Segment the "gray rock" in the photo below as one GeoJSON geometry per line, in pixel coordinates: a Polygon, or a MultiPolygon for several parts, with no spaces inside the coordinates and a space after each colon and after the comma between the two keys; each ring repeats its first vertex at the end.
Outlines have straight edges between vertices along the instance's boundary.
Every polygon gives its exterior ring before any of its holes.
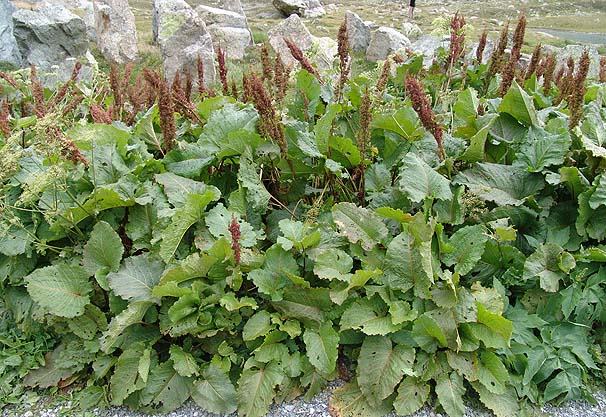
{"type": "Polygon", "coordinates": [[[346,28],[350,49],[355,52],[366,52],[367,49],[370,43],[371,35],[370,26],[366,23],[355,13],[348,10],[345,15],[346,28]]]}
{"type": "Polygon", "coordinates": [[[112,62],[122,64],[126,62],[135,60],[138,54],[137,37],[134,14],[130,8],[127,0],[96,0],[94,4],[95,20],[95,25],[98,47],[105,58],[112,62]]]}
{"type": "Polygon", "coordinates": [[[87,51],[88,43],[85,23],[82,19],[62,6],[55,5],[46,7],[36,11],[19,9],[13,15],[14,35],[25,64],[34,64],[41,69],[48,70],[52,65],[62,63],[67,57],[80,57],[87,51]]]}
{"type": "Polygon", "coordinates": [[[416,53],[424,55],[423,65],[427,67],[431,65],[433,61],[436,50],[440,47],[449,48],[449,42],[448,38],[439,37],[434,35],[425,35],[412,43],[411,50],[416,53]]]}
{"type": "Polygon", "coordinates": [[[245,16],[245,13],[241,3],[240,0],[220,0],[219,3],[219,7],[222,9],[237,13],[238,14],[245,16]]]}
{"type": "Polygon", "coordinates": [[[64,6],[75,14],[79,16],[84,20],[86,27],[89,41],[96,41],[95,19],[93,2],[88,0],[41,0],[43,1],[33,3],[33,7],[29,7],[33,10],[52,5],[57,5],[64,6]]]}
{"type": "Polygon", "coordinates": [[[318,17],[327,13],[319,0],[273,0],[273,6],[285,16],[290,16],[294,14],[307,18],[318,17]]]}
{"type": "Polygon", "coordinates": [[[226,51],[229,58],[236,59],[242,59],[245,54],[246,48],[251,44],[252,38],[246,23],[246,19],[244,15],[227,10],[201,5],[196,8],[195,10],[205,23],[212,38],[215,49],[219,46],[226,51]]]}
{"type": "Polygon", "coordinates": [[[203,20],[207,26],[215,25],[238,28],[247,28],[245,15],[228,10],[202,5],[195,7],[195,10],[203,20]]]}
{"type": "Polygon", "coordinates": [[[15,8],[9,0],[0,0],[0,63],[7,63],[13,66],[19,66],[21,63],[21,56],[15,39],[13,33],[13,27],[12,16],[15,10],[15,8]]]}
{"type": "Polygon", "coordinates": [[[392,28],[386,27],[380,27],[372,34],[371,39],[366,55],[367,60],[372,61],[377,61],[386,59],[388,55],[398,50],[412,46],[410,40],[402,33],[392,28]]]}
{"type": "Polygon", "coordinates": [[[268,31],[268,36],[269,42],[275,52],[280,54],[283,63],[287,66],[292,66],[296,64],[296,60],[292,56],[289,49],[284,41],[284,37],[292,40],[304,53],[313,47],[317,47],[316,54],[309,59],[319,67],[323,69],[332,67],[332,63],[336,54],[336,41],[326,38],[317,38],[311,34],[302,22],[298,15],[294,14],[289,17],[268,31]]]}
{"type": "Polygon", "coordinates": [[[204,84],[209,85],[214,84],[215,78],[214,50],[211,36],[202,18],[183,0],[154,0],[153,21],[154,37],[159,44],[164,63],[164,72],[167,79],[171,81],[177,72],[189,72],[195,79],[197,75],[197,58],[201,57],[204,67],[204,84]]]}
{"type": "Polygon", "coordinates": [[[402,32],[405,36],[411,40],[415,40],[419,38],[423,35],[423,31],[422,30],[417,24],[410,22],[404,22],[401,27],[402,32]]]}
{"type": "Polygon", "coordinates": [[[543,45],[543,53],[550,53],[555,52],[557,57],[558,66],[565,66],[569,57],[573,58],[575,62],[575,71],[578,66],[578,61],[584,49],[587,49],[590,57],[590,64],[588,74],[588,78],[593,79],[599,78],[600,64],[599,65],[600,56],[595,46],[579,45],[568,45],[562,48],[558,48],[548,45],[543,45]]]}

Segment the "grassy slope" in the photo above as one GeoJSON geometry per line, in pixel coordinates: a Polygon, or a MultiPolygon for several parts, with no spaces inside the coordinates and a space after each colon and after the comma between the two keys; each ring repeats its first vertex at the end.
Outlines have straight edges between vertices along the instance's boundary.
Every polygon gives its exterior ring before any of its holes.
{"type": "MultiPolygon", "coordinates": [[[[563,47],[564,41],[534,33],[531,28],[547,28],[606,33],[606,0],[577,0],[573,2],[561,0],[514,0],[507,2],[496,0],[465,0],[461,1],[419,0],[417,4],[416,22],[426,32],[431,31],[432,22],[437,18],[450,16],[458,10],[462,12],[473,29],[471,35],[475,40],[482,30],[487,29],[491,37],[496,38],[504,20],[516,21],[519,10],[525,10],[528,20],[528,28],[526,42],[529,48],[538,42],[548,43],[563,47]]],[[[339,0],[336,8],[329,8],[327,14],[320,18],[307,20],[306,23],[311,32],[318,36],[328,36],[335,37],[346,10],[354,11],[364,19],[373,21],[377,24],[399,28],[406,19],[408,0],[339,0]]],[[[241,0],[248,15],[249,23],[258,40],[263,39],[268,29],[278,23],[281,19],[269,0],[241,0]]],[[[151,44],[151,14],[152,0],[129,0],[135,12],[142,50],[153,52],[154,48],[151,44]]],[[[212,4],[217,0],[186,0],[193,6],[201,3],[212,4]]],[[[324,1],[325,6],[331,1],[324,1]]]]}

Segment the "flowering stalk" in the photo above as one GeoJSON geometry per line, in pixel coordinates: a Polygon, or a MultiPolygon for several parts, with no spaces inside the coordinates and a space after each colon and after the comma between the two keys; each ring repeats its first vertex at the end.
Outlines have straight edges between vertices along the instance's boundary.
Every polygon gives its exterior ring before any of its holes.
{"type": "Polygon", "coordinates": [[[34,111],[36,115],[40,118],[46,116],[47,111],[44,100],[44,89],[42,85],[37,77],[36,67],[33,65],[31,65],[30,79],[31,83],[31,93],[33,98],[34,104],[34,111]]]}
{"type": "Polygon", "coordinates": [[[229,87],[227,77],[228,70],[226,64],[226,54],[220,46],[217,49],[217,56],[219,71],[219,73],[224,95],[229,95],[229,87]]]}
{"type": "Polygon", "coordinates": [[[446,70],[450,73],[455,63],[460,57],[464,49],[465,35],[464,31],[465,21],[464,17],[457,12],[452,19],[450,23],[450,45],[448,61],[446,70]]]}
{"type": "Polygon", "coordinates": [[[300,48],[291,40],[287,38],[283,38],[283,39],[290,51],[292,56],[300,63],[302,67],[316,78],[320,83],[320,84],[324,84],[323,80],[317,70],[313,67],[309,61],[303,54],[300,48]]]}
{"type": "Polygon", "coordinates": [[[424,127],[431,132],[437,142],[438,156],[440,160],[444,160],[443,137],[443,130],[441,125],[436,120],[435,114],[430,106],[421,84],[417,79],[409,75],[406,79],[406,90],[411,100],[413,108],[418,115],[424,127]]]}
{"type": "Polygon", "coordinates": [[[266,42],[263,42],[261,49],[261,59],[262,71],[264,80],[270,83],[272,82],[274,77],[273,68],[273,64],[272,64],[268,48],[266,42]]]}
{"type": "Polygon", "coordinates": [[[486,46],[487,36],[487,32],[488,31],[484,30],[481,35],[479,41],[478,46],[476,50],[476,60],[478,65],[482,64],[484,51],[486,46]]]}
{"type": "Polygon", "coordinates": [[[17,81],[4,72],[0,71],[0,79],[3,79],[13,86],[16,89],[20,88],[19,87],[19,85],[17,81]]]}
{"type": "Polygon", "coordinates": [[[241,235],[240,226],[234,214],[232,214],[232,219],[228,228],[231,235],[232,241],[231,249],[233,250],[234,256],[234,261],[236,265],[240,265],[241,255],[240,241],[241,235]]]}
{"type": "Polygon", "coordinates": [[[543,72],[543,92],[545,96],[549,95],[551,90],[551,86],[556,65],[556,59],[554,53],[548,55],[546,59],[545,68],[543,72]]]}
{"type": "Polygon", "coordinates": [[[92,118],[95,123],[104,124],[112,124],[113,118],[109,111],[105,111],[102,107],[94,103],[91,103],[89,109],[92,118]]]}
{"type": "Polygon", "coordinates": [[[337,101],[341,101],[343,90],[346,82],[347,82],[351,68],[351,60],[349,54],[349,39],[348,39],[346,22],[344,20],[339,28],[338,37],[338,45],[339,67],[340,70],[339,81],[337,88],[336,97],[337,101]]]}
{"type": "Polygon", "coordinates": [[[572,129],[577,126],[583,114],[582,108],[584,100],[585,92],[586,92],[585,83],[589,69],[590,63],[590,58],[587,49],[585,49],[580,57],[577,71],[574,77],[574,87],[572,90],[569,100],[570,117],[569,124],[569,128],[572,129]]]}
{"type": "Polygon", "coordinates": [[[503,76],[499,92],[501,97],[505,95],[509,89],[514,79],[516,69],[521,55],[521,51],[525,34],[526,22],[525,14],[522,12],[518,20],[514,34],[512,47],[509,61],[507,63],[503,72],[503,76]]]}
{"type": "Polygon", "coordinates": [[[377,101],[380,101],[386,88],[391,72],[391,64],[389,58],[384,61],[383,67],[375,88],[375,97],[377,101]]]}
{"type": "Polygon", "coordinates": [[[500,71],[506,47],[508,42],[507,38],[508,34],[509,22],[507,22],[503,28],[501,32],[500,37],[496,46],[491,56],[490,61],[486,75],[485,86],[485,91],[487,91],[490,84],[491,79],[500,71]]]}
{"type": "Polygon", "coordinates": [[[542,47],[541,43],[538,43],[535,47],[528,66],[525,73],[524,79],[527,80],[531,78],[532,74],[536,72],[537,70],[537,66],[541,57],[541,47],[542,47]]]}
{"type": "Polygon", "coordinates": [[[0,111],[0,132],[7,138],[10,136],[11,132],[9,117],[10,115],[8,103],[5,101],[2,102],[2,107],[0,111]]]}
{"type": "Polygon", "coordinates": [[[606,56],[601,56],[600,58],[600,62],[599,81],[602,83],[606,82],[606,56]]]}

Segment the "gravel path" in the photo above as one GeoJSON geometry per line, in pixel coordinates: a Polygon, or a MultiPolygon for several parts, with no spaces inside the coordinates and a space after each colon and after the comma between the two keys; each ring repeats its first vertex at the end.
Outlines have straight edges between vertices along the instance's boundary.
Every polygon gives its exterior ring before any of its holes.
{"type": "MultiPolygon", "coordinates": [[[[151,416],[147,414],[136,412],[124,407],[113,407],[102,410],[95,410],[84,413],[77,413],[69,409],[69,403],[60,404],[47,408],[24,410],[3,410],[0,417],[118,417],[218,417],[200,409],[191,399],[182,408],[165,415],[151,416]]],[[[334,383],[331,387],[308,402],[298,399],[288,403],[272,406],[267,417],[331,417],[328,411],[328,401],[331,391],[340,384],[334,383]]],[[[606,393],[602,391],[594,395],[598,403],[594,405],[581,401],[569,402],[560,407],[546,406],[538,413],[536,417],[606,417],[606,393]]],[[[468,407],[465,417],[493,417],[492,413],[485,409],[480,409],[476,407],[468,407]]],[[[446,415],[437,412],[429,407],[425,407],[410,417],[447,417],[446,415]]],[[[393,413],[386,417],[397,417],[393,413]]]]}

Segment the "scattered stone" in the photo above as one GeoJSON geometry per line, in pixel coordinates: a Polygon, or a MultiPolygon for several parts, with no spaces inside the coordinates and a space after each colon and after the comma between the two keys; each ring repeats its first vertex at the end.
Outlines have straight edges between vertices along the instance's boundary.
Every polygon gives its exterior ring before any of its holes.
{"type": "Polygon", "coordinates": [[[9,0],[0,0],[0,63],[7,63],[13,66],[18,67],[21,63],[21,56],[15,39],[13,33],[13,25],[12,16],[15,10],[15,8],[9,0]]]}
{"type": "Polygon", "coordinates": [[[424,66],[428,66],[432,63],[436,50],[440,47],[449,47],[449,42],[447,38],[441,38],[434,35],[424,35],[420,38],[411,44],[411,50],[416,53],[424,55],[424,66]]]}
{"type": "Polygon", "coordinates": [[[268,31],[268,36],[269,42],[276,53],[279,53],[283,62],[287,66],[292,66],[296,64],[296,60],[292,56],[283,38],[290,38],[304,53],[313,47],[317,47],[314,56],[309,59],[322,69],[331,68],[337,51],[337,44],[332,38],[317,38],[310,33],[297,14],[293,14],[282,22],[268,31]]]}
{"type": "Polygon", "coordinates": [[[110,61],[120,64],[135,60],[138,54],[137,37],[134,14],[130,8],[127,0],[96,0],[94,3],[96,40],[99,48],[104,57],[110,61]]]}
{"type": "Polygon", "coordinates": [[[370,26],[366,23],[355,13],[348,10],[345,15],[346,28],[350,49],[355,52],[366,52],[367,49],[370,43],[371,36],[370,31],[370,26]]]}
{"type": "Polygon", "coordinates": [[[59,5],[65,7],[75,14],[81,17],[84,21],[87,29],[87,33],[89,41],[96,41],[95,19],[93,2],[88,0],[41,0],[43,1],[33,3],[31,9],[33,10],[52,5],[59,5]],[[35,4],[39,7],[34,7],[35,4]]]}
{"type": "Polygon", "coordinates": [[[402,33],[392,28],[386,27],[380,27],[372,34],[371,39],[366,55],[367,60],[372,61],[377,61],[386,59],[388,55],[394,52],[411,46],[410,40],[402,33]]]}
{"type": "Polygon", "coordinates": [[[251,44],[252,38],[246,23],[246,19],[243,14],[239,14],[229,10],[200,5],[195,10],[205,23],[213,41],[214,48],[220,47],[227,52],[228,58],[236,59],[240,59],[244,58],[246,48],[251,44]]]}
{"type": "Polygon", "coordinates": [[[153,12],[153,34],[159,45],[164,64],[164,72],[167,79],[172,80],[177,72],[190,73],[195,80],[197,76],[197,60],[200,55],[204,66],[204,83],[211,86],[215,80],[214,50],[211,36],[204,22],[194,9],[183,0],[155,0],[153,12]]]}
{"type": "Polygon", "coordinates": [[[68,57],[80,57],[86,52],[88,45],[85,23],[82,19],[62,6],[56,5],[42,8],[36,11],[20,9],[13,13],[14,35],[25,64],[34,64],[42,70],[49,70],[52,65],[61,63],[68,57]]]}
{"type": "Polygon", "coordinates": [[[581,45],[568,45],[562,48],[559,48],[548,45],[543,45],[543,53],[547,53],[556,52],[559,65],[565,65],[569,57],[573,58],[575,62],[575,69],[577,68],[579,59],[584,50],[587,49],[590,57],[590,65],[588,73],[588,78],[593,79],[597,79],[599,76],[600,66],[599,62],[600,60],[600,56],[595,46],[581,45]]]}
{"type": "Polygon", "coordinates": [[[245,16],[245,13],[241,3],[240,0],[220,0],[219,5],[220,8],[223,9],[245,16]]]}
{"type": "Polygon", "coordinates": [[[402,31],[402,32],[405,36],[411,40],[415,40],[419,38],[423,35],[423,31],[422,30],[417,24],[410,22],[404,22],[401,27],[402,31]]]}
{"type": "Polygon", "coordinates": [[[273,6],[285,16],[289,16],[296,14],[302,17],[310,18],[317,17],[324,15],[326,11],[319,0],[273,0],[273,6]]]}

